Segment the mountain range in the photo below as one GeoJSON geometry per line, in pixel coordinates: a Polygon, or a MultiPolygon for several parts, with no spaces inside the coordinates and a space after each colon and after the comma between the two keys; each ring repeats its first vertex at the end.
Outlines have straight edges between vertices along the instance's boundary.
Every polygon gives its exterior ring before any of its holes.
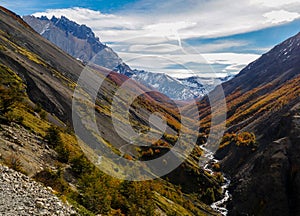
{"type": "MultiPolygon", "coordinates": [[[[118,155],[130,161],[156,159],[173,149],[179,134],[183,131],[190,137],[196,132],[187,127],[181,128],[181,121],[197,120],[196,126],[201,126],[197,133],[197,145],[190,156],[177,168],[170,173],[155,180],[150,181],[134,182],[117,180],[100,171],[92,165],[91,160],[82,154],[83,150],[89,152],[89,148],[74,137],[74,124],[72,116],[72,97],[78,79],[86,64],[77,60],[38,34],[17,15],[1,7],[0,14],[0,127],[0,144],[1,161],[18,170],[24,172],[53,189],[60,195],[72,203],[82,215],[104,214],[113,215],[220,215],[219,211],[212,209],[210,205],[223,197],[222,188],[225,174],[230,183],[229,187],[230,199],[225,205],[229,215],[300,215],[300,158],[299,138],[300,127],[300,33],[279,44],[243,69],[238,75],[218,86],[197,101],[197,106],[182,103],[183,110],[190,114],[188,119],[181,119],[178,106],[163,94],[151,91],[148,87],[128,78],[139,72],[130,69],[126,75],[114,72],[98,65],[90,65],[89,70],[101,77],[106,77],[97,95],[94,109],[101,138],[91,132],[91,128],[79,125],[92,141],[97,140],[118,155]],[[119,88],[124,82],[128,83],[129,92],[147,92],[136,99],[130,108],[129,125],[140,133],[150,130],[149,119],[152,113],[159,113],[164,116],[168,126],[166,133],[155,143],[148,139],[139,140],[149,145],[134,147],[117,133],[112,124],[112,107],[113,99],[119,88]],[[203,145],[207,150],[211,147],[206,143],[212,129],[212,114],[211,99],[223,88],[227,110],[226,130],[213,157],[220,162],[211,161],[212,173],[199,166],[199,161],[203,156],[203,145]],[[131,150],[124,154],[120,150],[125,143],[131,150]]],[[[121,124],[128,121],[121,108],[116,115],[116,121],[121,124]]],[[[118,171],[118,167],[109,161],[105,165],[106,169],[118,171]]],[[[172,158],[168,158],[160,164],[162,168],[167,167],[172,158]]],[[[213,115],[216,120],[223,118],[218,110],[213,115]]],[[[146,72],[140,72],[150,77],[148,81],[158,78],[146,72]]],[[[157,171],[152,167],[144,167],[149,173],[157,171]]],[[[122,100],[119,107],[126,107],[126,100],[122,100]]],[[[83,111],[91,105],[87,103],[81,106],[83,111]]],[[[190,78],[189,83],[193,83],[197,78],[190,78]]],[[[49,19],[39,18],[47,24],[49,19]]],[[[222,102],[217,99],[216,108],[222,102]]]]}
{"type": "MultiPolygon", "coordinates": [[[[191,156],[172,172],[155,180],[137,182],[113,178],[106,173],[113,172],[126,176],[127,172],[111,158],[105,159],[102,171],[93,164],[98,164],[100,158],[94,158],[94,151],[101,155],[111,152],[120,159],[124,158],[127,164],[127,171],[137,161],[145,161],[167,153],[171,150],[177,139],[177,135],[181,129],[180,119],[177,107],[169,98],[158,92],[154,92],[124,75],[96,65],[87,65],[75,59],[37,33],[25,22],[19,16],[4,8],[0,8],[0,125],[0,146],[1,162],[18,171],[25,173],[32,178],[42,183],[62,199],[67,200],[80,215],[95,215],[99,214],[112,215],[162,215],[166,214],[181,215],[219,215],[209,205],[222,197],[221,185],[222,181],[221,177],[213,176],[206,172],[196,163],[201,153],[201,149],[196,146],[191,156]],[[112,122],[112,104],[114,96],[121,85],[126,82],[129,86],[127,93],[145,92],[133,101],[129,111],[129,120],[128,125],[141,134],[150,130],[149,119],[152,113],[159,113],[166,118],[168,129],[157,142],[141,137],[140,141],[144,146],[135,145],[123,139],[117,132],[112,122]],[[92,109],[95,113],[96,122],[99,134],[93,133],[93,129],[79,121],[73,122],[79,116],[72,114],[72,101],[75,96],[74,92],[80,75],[86,68],[94,74],[104,79],[92,109]],[[87,135],[88,141],[83,139],[75,139],[74,126],[81,128],[78,135],[87,135]],[[97,149],[92,149],[94,143],[97,149]],[[126,152],[122,146],[127,147],[126,152]]],[[[127,122],[126,116],[120,108],[114,115],[114,122],[122,124],[127,122]]],[[[134,175],[138,176],[156,171],[154,166],[136,168],[134,175]]],[[[159,169],[170,166],[176,157],[171,155],[160,164],[159,169]]],[[[91,108],[90,103],[82,103],[78,115],[84,114],[85,109],[91,108]]],[[[126,106],[126,100],[120,102],[120,107],[126,106]]],[[[182,130],[193,134],[187,127],[182,130]]],[[[89,118],[84,117],[80,119],[84,121],[89,118]]],[[[190,145],[184,141],[182,145],[190,145]]],[[[153,133],[158,133],[157,128],[153,133]]]]}
{"type": "Polygon", "coordinates": [[[217,85],[232,78],[232,75],[224,78],[215,78],[211,77],[207,78],[197,77],[191,77],[179,79],[175,78],[163,73],[155,73],[143,70],[131,69],[112,49],[100,42],[99,38],[97,38],[90,28],[84,25],[80,25],[63,16],[60,18],[53,17],[50,19],[43,17],[38,18],[31,16],[24,16],[23,18],[34,30],[72,56],[86,63],[91,61],[94,56],[93,62],[99,65],[118,72],[136,80],[146,86],[152,89],[160,92],[175,100],[187,100],[201,97],[209,92],[217,85]]]}

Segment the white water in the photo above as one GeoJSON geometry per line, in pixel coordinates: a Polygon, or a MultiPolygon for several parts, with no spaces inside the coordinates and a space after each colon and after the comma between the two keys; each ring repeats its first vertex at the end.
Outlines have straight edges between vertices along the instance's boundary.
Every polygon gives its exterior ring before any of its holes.
{"type": "MultiPolygon", "coordinates": [[[[224,197],[222,199],[211,204],[211,207],[216,211],[220,213],[224,216],[227,216],[228,212],[227,207],[226,209],[226,204],[230,198],[231,196],[229,192],[228,188],[230,184],[230,180],[224,176],[223,172],[222,174],[224,179],[224,182],[221,188],[222,188],[224,197]]],[[[201,146],[202,150],[203,148],[204,154],[202,157],[206,159],[206,163],[204,164],[203,169],[207,171],[208,173],[213,174],[214,172],[211,167],[211,164],[220,162],[218,160],[214,158],[213,154],[209,149],[205,148],[205,144],[201,146]]]]}

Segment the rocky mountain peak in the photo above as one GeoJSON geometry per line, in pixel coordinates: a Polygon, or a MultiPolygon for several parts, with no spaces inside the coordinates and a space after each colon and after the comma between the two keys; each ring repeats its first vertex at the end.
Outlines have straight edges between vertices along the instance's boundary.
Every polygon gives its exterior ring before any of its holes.
{"type": "Polygon", "coordinates": [[[65,51],[72,56],[84,62],[88,62],[101,51],[101,55],[98,55],[95,63],[110,69],[114,69],[118,65],[119,65],[123,62],[114,51],[102,43],[100,41],[95,35],[91,29],[85,25],[80,25],[74,22],[63,16],[59,18],[53,16],[50,20],[46,17],[37,18],[32,16],[24,16],[23,19],[36,31],[44,37],[65,51]]]}
{"type": "Polygon", "coordinates": [[[101,43],[98,37],[95,37],[95,35],[91,29],[85,25],[80,25],[70,20],[64,16],[61,16],[61,18],[56,18],[54,15],[50,20],[54,25],[61,29],[66,31],[67,32],[72,34],[72,35],[77,37],[81,39],[89,39],[89,38],[95,41],[96,42],[101,43]]]}
{"type": "Polygon", "coordinates": [[[131,69],[111,48],[103,44],[90,28],[85,25],[80,25],[63,16],[59,18],[53,16],[50,20],[46,17],[37,18],[30,16],[24,16],[24,20],[30,25],[39,33],[44,37],[74,57],[79,59],[85,62],[89,62],[94,57],[94,63],[130,77],[152,89],[160,92],[175,100],[189,100],[195,98],[201,97],[213,89],[218,83],[225,81],[220,78],[210,78],[210,79],[195,77],[180,79],[175,78],[163,73],[155,73],[142,70],[131,69]]]}

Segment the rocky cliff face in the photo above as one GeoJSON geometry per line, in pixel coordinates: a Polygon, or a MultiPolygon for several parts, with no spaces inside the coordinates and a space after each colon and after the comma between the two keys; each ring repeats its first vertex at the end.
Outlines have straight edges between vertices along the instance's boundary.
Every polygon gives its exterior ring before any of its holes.
{"type": "Polygon", "coordinates": [[[300,34],[297,34],[274,48],[259,59],[249,65],[236,77],[223,85],[228,106],[227,137],[232,133],[237,134],[247,131],[256,134],[256,145],[246,145],[236,144],[241,140],[223,142],[223,146],[217,151],[216,157],[222,160],[223,169],[232,177],[231,189],[232,199],[230,206],[230,215],[300,215],[298,204],[299,202],[300,174],[299,169],[300,165],[299,154],[300,156],[299,139],[300,132],[299,128],[300,76],[300,34]]]}
{"type": "Polygon", "coordinates": [[[24,16],[23,19],[33,27],[36,32],[40,33],[44,37],[65,51],[72,56],[81,60],[86,63],[88,62],[95,56],[94,62],[99,65],[110,69],[115,69],[118,65],[122,70],[126,70],[126,65],[123,65],[122,61],[116,53],[112,49],[105,45],[100,42],[98,37],[95,37],[95,35],[90,28],[84,25],[80,25],[76,23],[71,21],[65,17],[58,18],[54,17],[50,20],[45,17],[40,18],[36,18],[32,16],[24,16]]]}
{"type": "Polygon", "coordinates": [[[231,215],[239,215],[243,214],[258,215],[300,215],[300,209],[298,203],[300,202],[299,191],[300,186],[299,169],[300,162],[299,157],[300,150],[299,145],[299,120],[300,104],[296,104],[281,120],[282,127],[279,132],[275,130],[274,133],[283,134],[272,142],[266,143],[260,142],[261,145],[266,145],[253,152],[249,151],[245,154],[241,148],[231,149],[229,154],[223,162],[224,169],[231,173],[233,179],[230,190],[232,193],[233,200],[229,207],[231,215]],[[241,158],[244,153],[244,161],[240,162],[241,158]],[[234,163],[239,164],[239,166],[235,166],[234,163]]]}

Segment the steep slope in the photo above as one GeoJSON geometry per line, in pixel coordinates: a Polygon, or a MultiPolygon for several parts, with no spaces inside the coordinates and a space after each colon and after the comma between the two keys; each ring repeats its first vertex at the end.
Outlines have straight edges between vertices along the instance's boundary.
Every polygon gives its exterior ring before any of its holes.
{"type": "Polygon", "coordinates": [[[252,90],[253,89],[267,84],[272,83],[276,84],[277,86],[293,78],[294,76],[299,74],[298,70],[299,66],[299,48],[300,44],[299,34],[295,36],[288,39],[282,43],[276,46],[257,60],[250,64],[237,75],[234,81],[230,82],[230,81],[223,86],[227,94],[231,93],[236,89],[240,88],[244,91],[252,90]],[[246,79],[249,82],[245,82],[246,79]]]}
{"type": "Polygon", "coordinates": [[[95,57],[93,61],[96,64],[118,72],[134,79],[152,89],[155,89],[171,98],[177,100],[187,100],[201,97],[213,89],[216,85],[229,79],[230,77],[224,79],[220,78],[209,78],[191,77],[180,79],[174,78],[162,73],[156,73],[140,70],[133,70],[121,60],[121,58],[110,48],[100,42],[99,38],[96,37],[90,28],[84,25],[80,25],[64,17],[59,18],[53,17],[50,20],[46,17],[37,18],[32,16],[24,16],[23,19],[39,33],[44,37],[74,57],[79,59],[86,63],[90,61],[95,57]]]}
{"type": "MultiPolygon", "coordinates": [[[[82,129],[93,141],[97,141],[119,157],[128,160],[128,170],[134,161],[151,159],[171,150],[180,130],[185,130],[193,135],[189,128],[181,128],[181,120],[174,102],[165,96],[131,80],[126,76],[96,65],[85,66],[36,33],[17,15],[1,7],[0,12],[0,132],[0,143],[1,161],[20,171],[26,172],[37,180],[54,189],[59,196],[72,202],[80,213],[88,215],[99,214],[156,215],[156,213],[178,215],[218,215],[208,205],[220,196],[220,176],[213,176],[198,167],[197,159],[201,153],[200,148],[195,148],[194,154],[181,166],[173,173],[166,177],[151,181],[137,182],[132,182],[115,179],[96,168],[83,153],[82,146],[90,150],[87,145],[80,140],[76,141],[72,126],[72,99],[77,80],[82,71],[87,70],[102,78],[103,82],[97,95],[95,104],[82,104],[95,110],[95,115],[101,137],[94,134],[86,127],[82,129]],[[137,131],[141,132],[149,130],[149,116],[153,113],[159,113],[165,117],[168,127],[159,143],[154,143],[150,140],[140,140],[150,145],[143,147],[132,145],[133,153],[122,154],[120,147],[131,145],[116,132],[112,124],[111,107],[114,96],[123,83],[129,83],[128,92],[148,92],[136,98],[129,110],[130,116],[130,125],[137,131]]],[[[126,117],[121,108],[116,120],[121,123],[126,122],[126,117]]],[[[105,168],[112,170],[118,170],[118,166],[108,161],[105,168]]],[[[146,171],[153,172],[152,167],[145,167],[146,171]]],[[[124,105],[126,101],[121,101],[120,108],[124,105]]],[[[164,163],[171,163],[168,157],[164,163]]]]}
{"type": "Polygon", "coordinates": [[[260,58],[246,67],[235,79],[224,84],[224,88],[225,94],[229,95],[227,102],[229,110],[228,119],[228,126],[243,128],[245,127],[245,130],[253,130],[258,133],[266,134],[265,139],[272,139],[273,133],[265,131],[272,124],[276,125],[278,123],[279,119],[275,117],[275,112],[278,115],[283,114],[294,105],[296,104],[299,99],[299,89],[297,85],[298,81],[300,66],[300,62],[299,58],[300,54],[300,34],[297,35],[289,39],[278,45],[269,52],[265,54],[260,58]]]}
{"type": "MultiPolygon", "coordinates": [[[[46,40],[39,36],[33,38],[34,31],[27,26],[15,26],[16,21],[3,17],[2,21],[1,50],[1,58],[0,62],[4,65],[8,65],[8,67],[14,71],[17,71],[19,76],[23,79],[27,86],[26,91],[29,97],[34,103],[42,105],[47,111],[56,115],[63,121],[71,123],[71,113],[72,107],[71,102],[75,84],[80,74],[84,69],[84,65],[70,57],[46,40]],[[9,40],[13,36],[13,40],[9,40]]],[[[121,84],[129,78],[123,75],[118,75],[112,72],[111,78],[116,80],[104,82],[102,88],[101,97],[111,98],[118,87],[115,83],[121,84]]],[[[148,95],[146,99],[154,101],[157,100],[164,104],[169,104],[166,97],[160,94],[156,94],[155,100],[148,95]]],[[[144,92],[151,91],[143,86],[136,83],[131,86],[137,91],[144,92]]],[[[98,73],[105,75],[110,73],[111,71],[101,67],[94,67],[98,73]]],[[[158,108],[154,104],[151,110],[160,109],[167,110],[164,108],[158,108]]],[[[137,114],[139,119],[146,119],[141,114],[137,114]]],[[[103,130],[111,131],[108,127],[103,130]]],[[[105,99],[104,102],[109,104],[105,99]]],[[[174,120],[174,117],[169,118],[174,120]]],[[[116,141],[117,143],[121,141],[116,141]]]]}
{"type": "MultiPolygon", "coordinates": [[[[231,187],[232,199],[230,203],[230,215],[299,215],[299,207],[294,203],[299,203],[299,190],[300,185],[299,176],[299,161],[295,155],[300,155],[297,145],[299,133],[298,119],[300,96],[300,33],[280,44],[241,71],[239,75],[222,85],[226,96],[227,106],[227,131],[216,154],[217,158],[222,160],[221,164],[224,171],[232,177],[231,187]]],[[[199,103],[204,135],[210,123],[210,107],[206,97],[199,103]]]]}

